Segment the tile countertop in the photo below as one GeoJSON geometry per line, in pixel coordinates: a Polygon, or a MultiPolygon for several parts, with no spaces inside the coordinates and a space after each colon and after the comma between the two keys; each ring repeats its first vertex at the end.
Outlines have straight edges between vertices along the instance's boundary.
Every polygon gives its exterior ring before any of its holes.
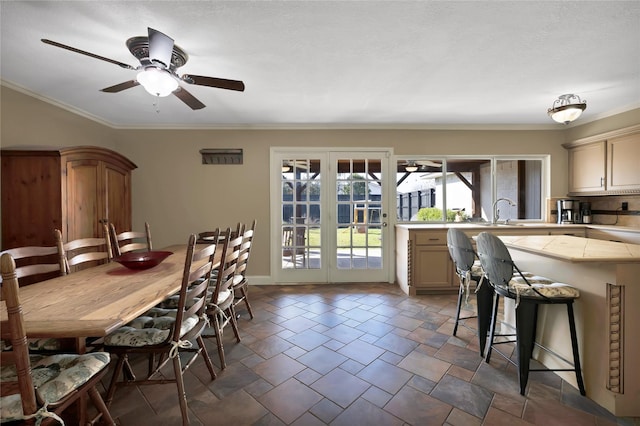
{"type": "Polygon", "coordinates": [[[567,229],[592,229],[631,232],[640,233],[640,228],[628,226],[589,224],[562,224],[542,222],[513,222],[509,224],[498,224],[465,222],[460,223],[407,223],[397,224],[396,227],[411,229],[447,229],[453,227],[487,229],[507,229],[536,228],[567,229]]]}
{"type": "Polygon", "coordinates": [[[600,262],[623,263],[640,263],[640,245],[592,239],[563,235],[540,235],[538,236],[503,236],[499,237],[507,247],[524,251],[552,258],[574,262],[600,262]]]}

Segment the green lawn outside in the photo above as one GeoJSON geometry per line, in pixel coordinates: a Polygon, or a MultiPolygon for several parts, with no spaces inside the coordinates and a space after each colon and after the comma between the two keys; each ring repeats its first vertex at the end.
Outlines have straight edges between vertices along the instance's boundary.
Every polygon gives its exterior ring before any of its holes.
{"type": "MultiPolygon", "coordinates": [[[[365,238],[367,234],[358,232],[354,229],[350,227],[338,229],[337,236],[337,243],[338,247],[350,246],[351,245],[358,247],[363,247],[367,244],[365,238]],[[350,241],[350,235],[353,234],[353,242],[350,241]]],[[[377,229],[368,229],[369,241],[369,247],[374,246],[381,246],[381,231],[378,227],[377,229]]],[[[320,228],[310,228],[308,234],[309,242],[309,246],[321,246],[320,235],[320,228]]]]}

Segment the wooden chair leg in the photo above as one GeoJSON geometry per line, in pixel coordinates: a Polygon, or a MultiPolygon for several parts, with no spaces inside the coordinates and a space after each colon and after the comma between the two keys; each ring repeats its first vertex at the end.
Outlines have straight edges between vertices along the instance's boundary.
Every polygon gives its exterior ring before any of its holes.
{"type": "Polygon", "coordinates": [[[232,304],[229,308],[228,313],[233,331],[236,338],[237,342],[240,342],[241,340],[237,323],[236,313],[232,304]]]}
{"type": "Polygon", "coordinates": [[[219,314],[217,312],[214,316],[214,328],[217,347],[220,361],[221,365],[221,369],[225,369],[226,367],[222,337],[222,330],[220,324],[219,314]]]}
{"type": "Polygon", "coordinates": [[[100,420],[103,424],[110,425],[116,425],[105,403],[96,387],[94,386],[88,390],[88,392],[93,404],[102,415],[100,420]]]}
{"type": "Polygon", "coordinates": [[[107,406],[110,406],[113,400],[117,384],[118,377],[123,370],[124,365],[127,360],[126,355],[120,355],[117,360],[107,393],[105,402],[107,406]]]}
{"type": "Polygon", "coordinates": [[[196,339],[197,343],[201,349],[201,352],[204,359],[206,365],[210,373],[212,380],[216,380],[217,376],[215,372],[214,367],[211,360],[206,348],[204,340],[202,336],[198,336],[196,339]]]}
{"type": "Polygon", "coordinates": [[[179,355],[176,355],[173,359],[173,363],[174,371],[178,393],[181,414],[182,416],[182,422],[183,426],[189,426],[188,410],[187,405],[186,395],[184,386],[184,382],[182,372],[182,368],[179,355]]]}
{"type": "Polygon", "coordinates": [[[255,318],[248,298],[248,286],[247,288],[243,288],[241,289],[241,293],[245,303],[246,307],[251,319],[255,318]]]}

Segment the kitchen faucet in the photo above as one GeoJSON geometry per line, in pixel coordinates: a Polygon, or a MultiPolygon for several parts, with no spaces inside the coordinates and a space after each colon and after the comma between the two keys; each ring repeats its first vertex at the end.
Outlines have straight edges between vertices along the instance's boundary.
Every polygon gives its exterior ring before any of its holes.
{"type": "Polygon", "coordinates": [[[499,209],[497,209],[497,206],[500,201],[506,201],[510,204],[509,205],[513,207],[517,205],[514,201],[508,198],[498,198],[493,204],[493,213],[492,224],[496,224],[498,222],[499,218],[499,209]]]}

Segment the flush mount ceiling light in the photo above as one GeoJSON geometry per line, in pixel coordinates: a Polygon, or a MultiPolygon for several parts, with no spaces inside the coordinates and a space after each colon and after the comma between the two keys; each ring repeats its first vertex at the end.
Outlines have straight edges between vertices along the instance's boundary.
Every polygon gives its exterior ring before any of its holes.
{"type": "Polygon", "coordinates": [[[581,100],[578,95],[570,94],[564,94],[554,101],[552,108],[547,109],[549,116],[555,121],[559,123],[567,124],[579,118],[582,113],[586,108],[586,101],[581,100]]]}
{"type": "Polygon", "coordinates": [[[147,67],[141,72],[137,74],[137,80],[145,89],[149,93],[155,96],[161,97],[165,97],[169,95],[177,89],[179,85],[177,80],[168,72],[155,67],[147,67]]]}

